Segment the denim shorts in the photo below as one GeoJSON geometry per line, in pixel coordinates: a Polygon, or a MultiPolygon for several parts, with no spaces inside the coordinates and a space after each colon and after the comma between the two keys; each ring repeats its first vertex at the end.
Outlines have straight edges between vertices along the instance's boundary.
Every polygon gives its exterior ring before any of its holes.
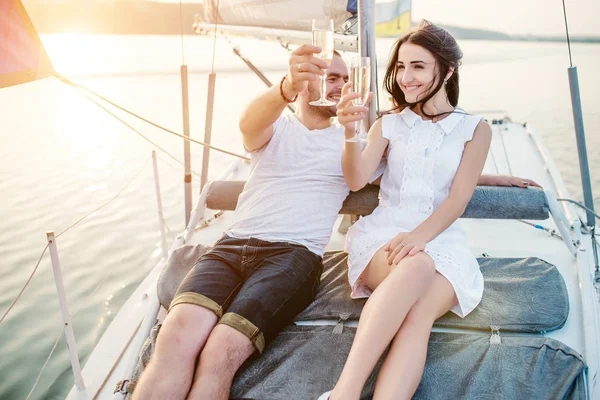
{"type": "Polygon", "coordinates": [[[181,303],[195,304],[211,310],[219,317],[218,323],[230,326],[248,337],[261,354],[267,341],[268,342],[314,300],[323,267],[322,258],[300,245],[284,242],[269,242],[254,238],[240,239],[224,235],[211,250],[203,254],[181,283],[169,309],[181,303]]]}

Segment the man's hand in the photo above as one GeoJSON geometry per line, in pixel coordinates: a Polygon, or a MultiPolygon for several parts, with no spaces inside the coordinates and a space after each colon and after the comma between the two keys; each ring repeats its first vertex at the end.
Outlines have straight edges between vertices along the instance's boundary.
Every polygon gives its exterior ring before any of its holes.
{"type": "Polygon", "coordinates": [[[292,52],[289,61],[289,65],[287,77],[284,82],[283,89],[287,98],[291,99],[300,93],[306,90],[308,81],[313,81],[318,80],[320,75],[323,75],[328,67],[328,64],[313,55],[321,52],[321,48],[310,45],[302,45],[292,52]]]}
{"type": "Polygon", "coordinates": [[[479,180],[478,185],[485,186],[499,186],[518,187],[525,188],[529,186],[537,187],[542,188],[539,184],[532,180],[513,176],[503,175],[482,175],[479,180]]]}

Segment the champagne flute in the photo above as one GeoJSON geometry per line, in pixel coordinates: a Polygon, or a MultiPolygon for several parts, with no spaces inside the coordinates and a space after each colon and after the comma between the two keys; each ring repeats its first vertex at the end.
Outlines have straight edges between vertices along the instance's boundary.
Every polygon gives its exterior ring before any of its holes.
{"type": "MultiPolygon", "coordinates": [[[[370,74],[370,57],[357,57],[351,60],[349,72],[349,80],[352,85],[350,89],[350,92],[360,93],[360,97],[352,100],[354,106],[364,106],[368,98],[370,89],[370,83],[371,79],[370,74]]],[[[366,142],[366,139],[359,136],[360,126],[360,121],[355,121],[355,132],[353,137],[345,141],[349,142],[366,142]]]]}
{"type": "MultiPolygon", "coordinates": [[[[313,45],[321,48],[321,52],[315,56],[326,62],[328,66],[329,66],[333,57],[334,43],[334,35],[333,20],[331,19],[322,20],[314,19],[312,23],[312,43],[313,45]]],[[[317,106],[334,106],[336,103],[326,99],[326,70],[324,74],[320,76],[320,99],[309,103],[310,105],[317,106]]]]}

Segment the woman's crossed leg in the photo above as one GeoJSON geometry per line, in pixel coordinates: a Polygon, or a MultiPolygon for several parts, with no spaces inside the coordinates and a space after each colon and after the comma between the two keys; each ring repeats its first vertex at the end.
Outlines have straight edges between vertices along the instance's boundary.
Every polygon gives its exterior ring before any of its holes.
{"type": "Polygon", "coordinates": [[[406,257],[393,267],[388,264],[387,254],[382,247],[377,252],[361,276],[362,281],[374,291],[362,311],[354,341],[341,375],[329,399],[358,399],[365,383],[385,348],[394,340],[376,382],[375,399],[387,399],[410,398],[418,386],[424,366],[429,335],[433,322],[457,303],[452,286],[444,277],[435,271],[435,265],[430,256],[423,252],[406,257]]]}

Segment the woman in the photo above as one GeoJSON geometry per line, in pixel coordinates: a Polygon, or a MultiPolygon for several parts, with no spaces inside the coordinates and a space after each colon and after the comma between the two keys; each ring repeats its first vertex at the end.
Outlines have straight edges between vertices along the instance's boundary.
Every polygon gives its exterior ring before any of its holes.
{"type": "MultiPolygon", "coordinates": [[[[434,321],[449,310],[464,318],[482,300],[483,280],[477,261],[468,248],[466,237],[456,221],[463,213],[473,193],[484,165],[491,141],[491,127],[479,117],[469,115],[457,107],[459,91],[459,66],[462,53],[453,37],[444,30],[425,21],[419,28],[400,39],[395,46],[385,76],[385,89],[392,95],[394,107],[400,112],[387,115],[375,122],[369,132],[367,146],[363,152],[357,143],[346,142],[342,159],[345,178],[351,190],[358,190],[364,186],[376,169],[387,147],[387,167],[381,182],[380,203],[373,214],[359,220],[348,232],[346,246],[349,256],[349,278],[353,298],[369,297],[361,315],[353,345],[341,375],[333,390],[322,395],[321,399],[359,399],[362,388],[384,350],[391,343],[376,382],[374,399],[410,399],[417,389],[424,369],[429,335],[434,321]]],[[[338,107],[338,117],[348,139],[353,136],[354,123],[364,117],[365,107],[353,106],[351,100],[360,96],[349,92],[351,85],[346,83],[338,107]]]]}

